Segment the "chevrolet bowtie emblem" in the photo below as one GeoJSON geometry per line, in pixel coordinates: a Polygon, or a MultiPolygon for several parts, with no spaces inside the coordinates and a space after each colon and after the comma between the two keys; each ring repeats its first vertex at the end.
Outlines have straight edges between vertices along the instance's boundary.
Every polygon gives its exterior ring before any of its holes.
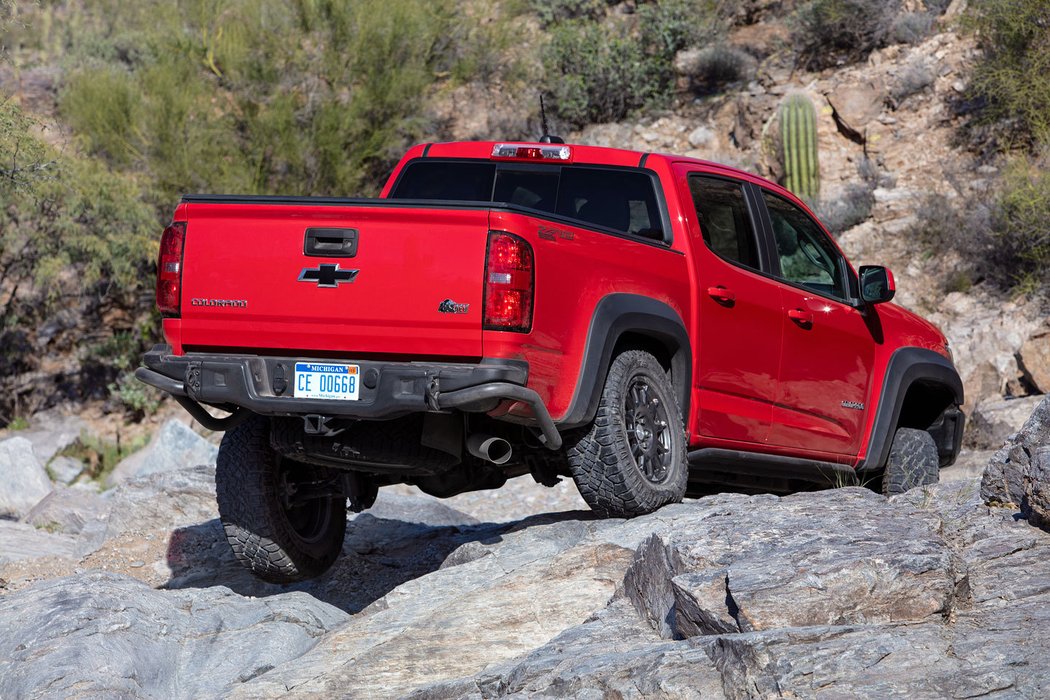
{"type": "Polygon", "coordinates": [[[317,287],[334,288],[343,283],[352,283],[358,274],[359,270],[341,270],[338,264],[322,264],[316,268],[303,268],[298,278],[299,282],[316,282],[317,287]]]}

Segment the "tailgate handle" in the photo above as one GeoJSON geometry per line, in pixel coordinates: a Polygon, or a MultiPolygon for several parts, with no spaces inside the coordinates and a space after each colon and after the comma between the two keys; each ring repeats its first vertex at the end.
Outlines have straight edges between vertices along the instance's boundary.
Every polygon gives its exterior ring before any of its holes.
{"type": "Polygon", "coordinates": [[[304,252],[305,256],[320,257],[341,257],[348,258],[356,256],[358,244],[358,230],[341,228],[308,228],[305,233],[304,252]]]}

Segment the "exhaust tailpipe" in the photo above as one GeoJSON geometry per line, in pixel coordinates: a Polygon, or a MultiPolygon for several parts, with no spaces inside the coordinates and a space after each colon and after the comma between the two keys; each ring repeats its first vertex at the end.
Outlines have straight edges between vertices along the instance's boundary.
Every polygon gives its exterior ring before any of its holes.
{"type": "Polygon", "coordinates": [[[512,455],[512,446],[506,439],[483,434],[471,434],[466,441],[467,450],[470,454],[498,465],[502,465],[508,462],[512,455]]]}

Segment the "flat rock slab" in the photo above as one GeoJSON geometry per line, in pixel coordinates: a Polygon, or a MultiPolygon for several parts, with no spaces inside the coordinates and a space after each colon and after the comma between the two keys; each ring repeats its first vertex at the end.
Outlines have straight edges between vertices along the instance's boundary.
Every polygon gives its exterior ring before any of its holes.
{"type": "Polygon", "coordinates": [[[301,658],[239,688],[233,697],[253,698],[274,696],[301,697],[398,697],[422,684],[474,674],[490,664],[514,658],[545,643],[560,632],[581,622],[607,605],[634,553],[627,549],[591,539],[592,526],[572,520],[551,522],[540,519],[520,530],[480,530],[478,543],[489,550],[456,565],[446,567],[403,584],[301,658]]]}
{"type": "Polygon", "coordinates": [[[74,557],[76,550],[76,540],[68,535],[53,533],[22,523],[0,520],[0,564],[45,557],[74,557]]]}
{"type": "Polygon", "coordinates": [[[248,600],[222,587],[188,591],[157,591],[136,580],[114,574],[94,573],[49,581],[0,599],[0,697],[68,697],[181,698],[224,697],[233,685],[240,684],[310,650],[326,632],[344,623],[348,615],[301,592],[248,600]]]}

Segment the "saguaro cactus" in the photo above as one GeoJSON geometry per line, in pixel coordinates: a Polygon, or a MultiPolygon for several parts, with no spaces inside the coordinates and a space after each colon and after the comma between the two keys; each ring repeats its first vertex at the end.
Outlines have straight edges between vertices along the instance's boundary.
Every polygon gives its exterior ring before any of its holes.
{"type": "Polygon", "coordinates": [[[815,202],[819,196],[820,185],[816,123],[816,111],[810,99],[802,93],[796,93],[787,97],[780,107],[780,131],[781,135],[785,186],[798,196],[815,202]]]}

